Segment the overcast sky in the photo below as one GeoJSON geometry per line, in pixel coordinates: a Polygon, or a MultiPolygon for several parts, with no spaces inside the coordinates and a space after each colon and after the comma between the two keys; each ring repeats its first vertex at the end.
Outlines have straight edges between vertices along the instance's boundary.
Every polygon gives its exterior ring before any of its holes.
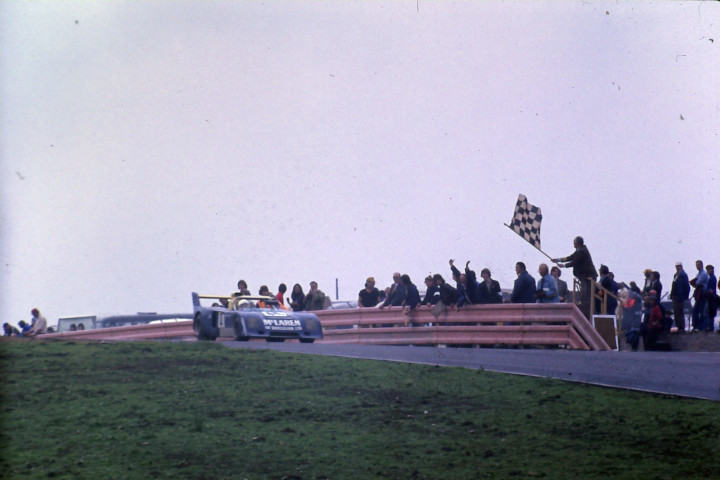
{"type": "Polygon", "coordinates": [[[58,317],[86,314],[192,311],[190,293],[229,294],[243,277],[255,293],[259,286],[317,282],[333,298],[338,277],[340,299],[355,299],[367,276],[376,276],[379,288],[390,284],[393,270],[408,273],[419,286],[426,274],[439,272],[449,278],[448,259],[490,269],[503,288],[512,288],[515,261],[524,261],[533,275],[545,257],[502,224],[510,222],[519,192],[543,210],[542,247],[551,257],[571,254],[573,236],[583,235],[597,265],[607,264],[620,281],[641,281],[643,268],[659,269],[667,290],[678,259],[693,277],[695,259],[720,264],[720,138],[720,4],[716,2],[357,2],[145,1],[0,1],[0,313],[3,321],[27,320],[37,306],[53,325],[58,317]]]}

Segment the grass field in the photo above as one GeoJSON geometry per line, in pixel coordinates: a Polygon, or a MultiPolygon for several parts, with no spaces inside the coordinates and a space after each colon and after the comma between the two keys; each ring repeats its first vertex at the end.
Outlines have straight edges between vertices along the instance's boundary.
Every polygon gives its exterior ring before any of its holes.
{"type": "Polygon", "coordinates": [[[720,478],[720,404],[710,401],[683,399],[465,369],[279,353],[262,350],[230,349],[214,343],[93,343],[0,341],[2,388],[0,392],[0,478],[136,479],[169,478],[208,479],[452,479],[507,478],[593,479],[667,479],[720,478]]]}

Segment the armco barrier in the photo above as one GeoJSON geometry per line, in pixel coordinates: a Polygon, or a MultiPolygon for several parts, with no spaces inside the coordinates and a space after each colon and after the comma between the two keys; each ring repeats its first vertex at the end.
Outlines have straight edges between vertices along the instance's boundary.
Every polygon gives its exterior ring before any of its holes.
{"type": "MultiPolygon", "coordinates": [[[[433,345],[563,345],[569,348],[585,350],[610,350],[608,346],[575,305],[569,304],[496,304],[467,306],[459,310],[449,310],[436,319],[426,307],[419,307],[412,316],[403,315],[401,307],[314,311],[322,322],[324,338],[317,343],[352,344],[433,345]]],[[[174,322],[118,327],[43,335],[41,338],[97,340],[134,340],[193,337],[192,320],[174,322]]]]}
{"type": "Polygon", "coordinates": [[[38,338],[57,339],[98,340],[135,340],[188,337],[194,336],[192,325],[192,320],[182,320],[182,321],[163,323],[126,326],[57,333],[43,335],[38,338]]]}
{"type": "Polygon", "coordinates": [[[493,304],[468,306],[459,310],[449,310],[436,319],[430,312],[429,308],[420,306],[411,316],[403,315],[401,307],[315,311],[323,325],[324,339],[318,342],[341,344],[345,343],[364,344],[427,345],[561,345],[574,349],[590,350],[610,350],[608,346],[575,305],[569,304],[493,304]]]}

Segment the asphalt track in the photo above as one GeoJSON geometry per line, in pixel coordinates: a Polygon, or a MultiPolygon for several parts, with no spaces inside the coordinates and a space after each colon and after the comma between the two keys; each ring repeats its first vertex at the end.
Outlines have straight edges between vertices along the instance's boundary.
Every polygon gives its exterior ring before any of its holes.
{"type": "Polygon", "coordinates": [[[609,352],[532,349],[460,348],[414,347],[403,346],[302,344],[293,342],[278,343],[222,341],[225,345],[236,348],[265,349],[285,352],[435,365],[471,368],[505,373],[554,378],[564,380],[634,390],[720,401],[720,352],[609,352]]]}

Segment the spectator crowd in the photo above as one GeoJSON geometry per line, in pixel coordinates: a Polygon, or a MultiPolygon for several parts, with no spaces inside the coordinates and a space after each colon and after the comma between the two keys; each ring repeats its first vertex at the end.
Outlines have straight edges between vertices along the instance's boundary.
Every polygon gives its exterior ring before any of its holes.
{"type": "MultiPolygon", "coordinates": [[[[429,275],[424,279],[425,289],[423,296],[408,274],[394,273],[391,285],[378,290],[374,276],[367,278],[363,289],[358,292],[357,308],[374,308],[401,307],[405,314],[410,315],[418,308],[428,308],[436,318],[445,311],[462,308],[469,305],[507,303],[543,303],[576,302],[588,318],[594,313],[618,313],[623,308],[630,308],[637,304],[642,304],[643,312],[640,332],[646,345],[653,345],[662,330],[669,331],[674,323],[676,332],[695,331],[714,331],[719,299],[716,291],[720,287],[712,265],[705,266],[701,259],[694,262],[697,272],[691,280],[681,264],[677,261],[669,292],[665,292],[672,305],[672,314],[666,310],[660,301],[664,298],[660,272],[650,269],[644,271],[644,284],[642,289],[634,282],[618,283],[607,266],[602,264],[597,271],[581,236],[573,240],[574,251],[565,257],[551,259],[552,268],[542,262],[538,267],[536,280],[522,261],[515,264],[516,279],[509,297],[504,298],[499,282],[493,279],[489,268],[482,268],[479,280],[475,271],[470,268],[470,261],[466,261],[463,272],[457,268],[452,258],[449,262],[452,283],[446,282],[442,274],[429,275]],[[577,279],[579,299],[561,276],[561,268],[572,268],[573,276],[577,279]],[[685,318],[686,304],[691,300],[691,316],[689,324],[685,318]]],[[[331,306],[331,300],[319,287],[317,282],[311,281],[307,293],[299,283],[295,283],[289,293],[285,283],[278,285],[278,294],[273,294],[265,284],[258,291],[259,295],[276,298],[280,308],[302,311],[322,310],[331,306]]],[[[32,317],[30,324],[21,320],[16,328],[6,322],[3,326],[4,336],[32,337],[48,331],[47,321],[36,308],[31,311],[32,317]]],[[[240,279],[235,296],[251,295],[247,282],[240,279]]]]}

